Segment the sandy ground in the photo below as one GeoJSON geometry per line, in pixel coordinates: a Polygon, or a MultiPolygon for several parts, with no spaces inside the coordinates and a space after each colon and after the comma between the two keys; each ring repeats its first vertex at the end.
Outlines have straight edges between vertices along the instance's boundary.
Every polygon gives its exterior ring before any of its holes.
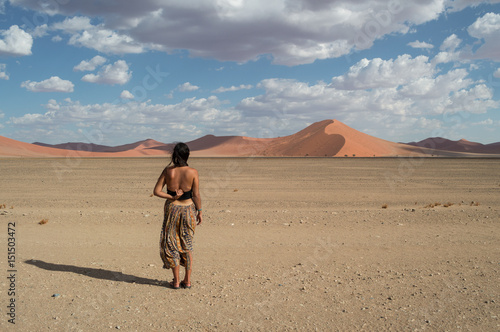
{"type": "Polygon", "coordinates": [[[171,272],[162,269],[158,248],[163,200],[150,196],[157,178],[166,163],[166,158],[116,159],[0,159],[1,182],[0,209],[2,254],[0,260],[2,272],[0,329],[24,331],[172,330],[269,331],[273,330],[366,331],[500,331],[500,160],[468,159],[432,159],[290,158],[192,159],[190,165],[200,170],[205,221],[196,231],[192,290],[173,290],[165,287],[165,280],[171,280],[171,272]],[[15,222],[15,296],[9,296],[7,252],[8,222],[15,222]],[[10,324],[7,305],[15,297],[15,325],[10,324]],[[452,206],[424,207],[431,203],[448,203],[452,206]],[[49,223],[38,224],[44,217],[49,223]]]}

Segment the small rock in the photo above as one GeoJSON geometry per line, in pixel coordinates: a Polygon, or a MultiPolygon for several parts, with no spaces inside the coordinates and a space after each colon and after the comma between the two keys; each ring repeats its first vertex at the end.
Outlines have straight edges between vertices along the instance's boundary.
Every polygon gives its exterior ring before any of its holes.
{"type": "Polygon", "coordinates": [[[51,296],[55,298],[60,297],[60,295],[61,294],[56,293],[51,296]]]}

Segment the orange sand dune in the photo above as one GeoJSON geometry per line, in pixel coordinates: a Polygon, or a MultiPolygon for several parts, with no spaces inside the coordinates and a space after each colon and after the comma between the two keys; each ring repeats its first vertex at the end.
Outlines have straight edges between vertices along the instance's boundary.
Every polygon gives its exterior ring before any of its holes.
{"type": "MultiPolygon", "coordinates": [[[[396,143],[374,137],[356,130],[336,120],[324,120],[313,124],[302,130],[289,136],[264,139],[240,136],[221,136],[207,135],[187,143],[191,150],[193,156],[207,157],[216,156],[234,157],[247,156],[294,156],[299,157],[306,156],[329,157],[378,157],[401,156],[417,156],[426,155],[459,157],[476,156],[473,152],[486,153],[482,150],[475,152],[474,147],[483,147],[483,144],[468,142],[464,140],[459,141],[462,151],[441,149],[437,147],[431,148],[425,145],[416,146],[411,144],[396,143]]],[[[0,136],[0,156],[39,157],[123,157],[162,156],[170,153],[174,144],[166,144],[150,139],[114,147],[109,147],[83,143],[68,143],[56,145],[50,145],[41,143],[33,144],[25,143],[0,136]],[[75,147],[79,150],[70,150],[75,147]]],[[[496,148],[495,144],[491,144],[491,149],[496,148]]]]}
{"type": "Polygon", "coordinates": [[[134,149],[115,152],[97,152],[86,150],[71,150],[59,148],[56,148],[27,143],[0,136],[0,157],[66,157],[70,158],[79,157],[134,157],[154,155],[165,155],[166,151],[151,149],[152,146],[159,146],[155,143],[164,144],[151,140],[152,142],[147,142],[144,144],[135,145],[134,149]]]}
{"type": "Polygon", "coordinates": [[[251,156],[319,156],[323,157],[342,156],[350,156],[365,157],[421,155],[428,153],[427,149],[415,147],[383,140],[360,132],[336,120],[324,120],[313,124],[295,134],[283,137],[266,139],[260,139],[234,136],[229,138],[219,137],[209,137],[212,143],[219,139],[219,144],[213,144],[203,150],[195,151],[195,155],[251,156]]]}

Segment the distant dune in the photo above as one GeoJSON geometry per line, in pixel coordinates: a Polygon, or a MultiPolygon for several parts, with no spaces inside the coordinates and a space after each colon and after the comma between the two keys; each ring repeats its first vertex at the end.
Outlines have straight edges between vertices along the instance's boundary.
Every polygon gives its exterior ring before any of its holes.
{"type": "Polygon", "coordinates": [[[472,142],[462,139],[455,141],[439,137],[435,137],[431,138],[428,138],[418,142],[405,143],[413,146],[424,147],[437,150],[460,152],[473,153],[490,154],[500,154],[500,142],[496,143],[488,144],[484,145],[476,142],[472,142]]]}
{"type": "MultiPolygon", "coordinates": [[[[279,157],[283,156],[298,157],[310,156],[321,157],[376,157],[411,156],[440,156],[459,157],[482,156],[500,156],[500,143],[496,143],[485,145],[464,140],[453,141],[442,138],[429,138],[420,142],[402,143],[397,143],[377,138],[356,130],[337,120],[324,120],[313,124],[294,134],[282,137],[264,139],[241,136],[221,136],[207,135],[187,143],[191,150],[193,156],[221,157],[258,156],[279,157]]],[[[32,144],[14,140],[0,136],[0,156],[5,157],[123,157],[162,156],[170,153],[173,143],[168,144],[149,139],[114,147],[101,145],[77,142],[71,142],[53,145],[37,142],[32,144]]]]}

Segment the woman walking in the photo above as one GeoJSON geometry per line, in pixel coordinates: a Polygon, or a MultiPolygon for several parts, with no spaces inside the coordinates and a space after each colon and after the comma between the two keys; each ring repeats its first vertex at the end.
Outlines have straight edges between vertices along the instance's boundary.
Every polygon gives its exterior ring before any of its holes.
{"type": "Polygon", "coordinates": [[[187,162],[190,154],[188,146],[183,143],[177,143],[173,150],[170,163],[162,172],[154,188],[154,195],[166,199],[164,210],[164,218],[160,240],[160,255],[165,269],[173,269],[173,281],[169,284],[172,289],[191,288],[191,282],[193,239],[196,225],[202,224],[202,215],[201,198],[199,192],[199,179],[197,170],[188,166],[187,162]],[[181,266],[185,267],[185,275],[183,281],[180,281],[179,272],[181,266]],[[165,185],[167,192],[163,192],[165,185]]]}

